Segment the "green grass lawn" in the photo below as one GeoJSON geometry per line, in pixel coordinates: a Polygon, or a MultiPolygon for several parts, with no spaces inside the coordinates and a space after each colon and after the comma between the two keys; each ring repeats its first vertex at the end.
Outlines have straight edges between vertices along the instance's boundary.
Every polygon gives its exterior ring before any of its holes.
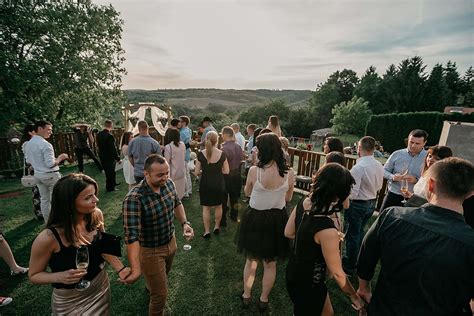
{"type": "MultiPolygon", "coordinates": [[[[245,259],[237,253],[234,241],[237,225],[229,221],[229,225],[218,237],[212,236],[208,242],[199,237],[203,230],[198,192],[195,192],[191,199],[185,200],[184,204],[188,218],[193,224],[196,236],[191,243],[192,248],[189,252],[182,249],[184,240],[181,236],[182,232],[180,225],[177,225],[178,249],[168,281],[169,289],[167,315],[248,315],[259,314],[255,304],[248,310],[243,310],[238,297],[242,290],[242,272],[245,259]]],[[[17,260],[20,265],[28,266],[31,244],[43,227],[34,217],[32,209],[30,189],[20,187],[18,178],[17,183],[13,181],[0,184],[0,192],[18,189],[22,192],[21,196],[0,200],[0,224],[17,260]]],[[[52,289],[50,285],[32,285],[25,276],[10,277],[8,266],[0,259],[0,296],[12,296],[14,300],[10,305],[0,308],[0,315],[51,315],[50,305],[52,289]]],[[[112,315],[147,315],[148,296],[145,291],[144,281],[141,277],[134,285],[126,286],[118,282],[116,273],[108,266],[112,292],[112,315]]],[[[112,233],[122,235],[121,201],[128,190],[121,172],[117,173],[120,191],[105,193],[105,176],[99,173],[93,164],[87,164],[85,172],[97,180],[101,189],[99,206],[103,211],[107,230],[112,233]]],[[[292,315],[292,305],[287,293],[284,281],[286,262],[279,262],[276,282],[270,297],[270,315],[292,315]]],[[[336,315],[356,315],[350,306],[350,300],[345,297],[334,282],[330,280],[328,285],[336,315]]],[[[261,289],[262,266],[259,266],[253,294],[253,301],[257,302],[261,289]]],[[[74,166],[62,170],[63,174],[74,171],[74,166]]],[[[301,197],[295,194],[292,202],[293,206],[301,197]]]]}

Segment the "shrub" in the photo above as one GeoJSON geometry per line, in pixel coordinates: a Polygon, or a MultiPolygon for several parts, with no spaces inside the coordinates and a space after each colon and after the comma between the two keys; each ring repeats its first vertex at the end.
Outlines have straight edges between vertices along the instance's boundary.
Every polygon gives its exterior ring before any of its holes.
{"type": "Polygon", "coordinates": [[[406,113],[399,113],[372,115],[367,125],[365,134],[373,137],[377,140],[381,142],[386,151],[392,152],[398,149],[406,147],[405,140],[412,129],[424,129],[429,135],[427,145],[430,146],[438,144],[444,121],[451,121],[474,122],[474,113],[469,114],[451,113],[450,114],[438,112],[410,112],[406,113]]]}

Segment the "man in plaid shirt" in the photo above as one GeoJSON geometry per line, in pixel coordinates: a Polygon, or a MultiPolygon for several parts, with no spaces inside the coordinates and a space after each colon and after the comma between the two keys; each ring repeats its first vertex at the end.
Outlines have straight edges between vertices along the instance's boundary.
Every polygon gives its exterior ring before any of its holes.
{"type": "Polygon", "coordinates": [[[169,178],[169,165],[163,157],[157,154],[152,154],[145,160],[144,171],[145,178],[128,193],[123,202],[123,217],[125,236],[125,242],[127,246],[128,258],[132,272],[123,282],[129,284],[135,282],[143,272],[150,295],[149,315],[163,315],[167,297],[167,275],[170,269],[177,248],[175,234],[174,219],[175,215],[183,227],[183,234],[187,239],[191,239],[194,233],[190,223],[186,219],[185,210],[177,195],[174,183],[169,178]]]}

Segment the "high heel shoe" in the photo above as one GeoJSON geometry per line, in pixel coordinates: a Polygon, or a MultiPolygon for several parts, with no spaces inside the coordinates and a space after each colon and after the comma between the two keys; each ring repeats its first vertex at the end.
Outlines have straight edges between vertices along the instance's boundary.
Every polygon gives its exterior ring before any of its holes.
{"type": "Polygon", "coordinates": [[[244,297],[243,296],[244,292],[242,292],[240,296],[240,297],[242,304],[243,308],[247,309],[248,308],[249,308],[251,304],[251,299],[252,301],[251,297],[246,298],[244,297]]]}
{"type": "Polygon", "coordinates": [[[29,268],[25,268],[21,267],[20,268],[16,273],[14,270],[9,271],[11,272],[11,276],[15,276],[27,273],[29,270],[29,268]]]}
{"type": "Polygon", "coordinates": [[[260,313],[264,313],[268,308],[269,302],[264,302],[259,299],[258,306],[259,311],[260,313]]]}

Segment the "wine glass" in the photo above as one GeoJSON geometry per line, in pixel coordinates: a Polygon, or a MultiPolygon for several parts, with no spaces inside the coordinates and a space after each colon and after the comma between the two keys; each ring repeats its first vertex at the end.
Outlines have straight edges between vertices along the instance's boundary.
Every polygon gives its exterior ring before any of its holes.
{"type": "Polygon", "coordinates": [[[401,203],[405,204],[407,202],[405,194],[408,192],[408,183],[407,179],[402,179],[401,184],[401,189],[400,189],[403,194],[404,198],[401,202],[401,203]]]}
{"type": "Polygon", "coordinates": [[[343,242],[345,240],[345,236],[347,235],[349,227],[349,223],[347,222],[344,224],[343,231],[339,231],[338,234],[341,242],[343,242]]]}
{"type": "MultiPolygon", "coordinates": [[[[76,256],[76,267],[79,269],[87,269],[87,268],[89,264],[89,257],[88,248],[84,246],[82,246],[77,249],[76,256]]],[[[76,290],[81,291],[85,290],[86,289],[90,286],[90,281],[86,280],[83,280],[81,277],[81,281],[75,286],[76,290]]]]}
{"type": "Polygon", "coordinates": [[[192,247],[189,242],[190,238],[191,240],[192,234],[190,231],[185,231],[183,234],[184,238],[185,236],[186,242],[183,246],[183,250],[187,251],[192,249],[192,247]]]}

